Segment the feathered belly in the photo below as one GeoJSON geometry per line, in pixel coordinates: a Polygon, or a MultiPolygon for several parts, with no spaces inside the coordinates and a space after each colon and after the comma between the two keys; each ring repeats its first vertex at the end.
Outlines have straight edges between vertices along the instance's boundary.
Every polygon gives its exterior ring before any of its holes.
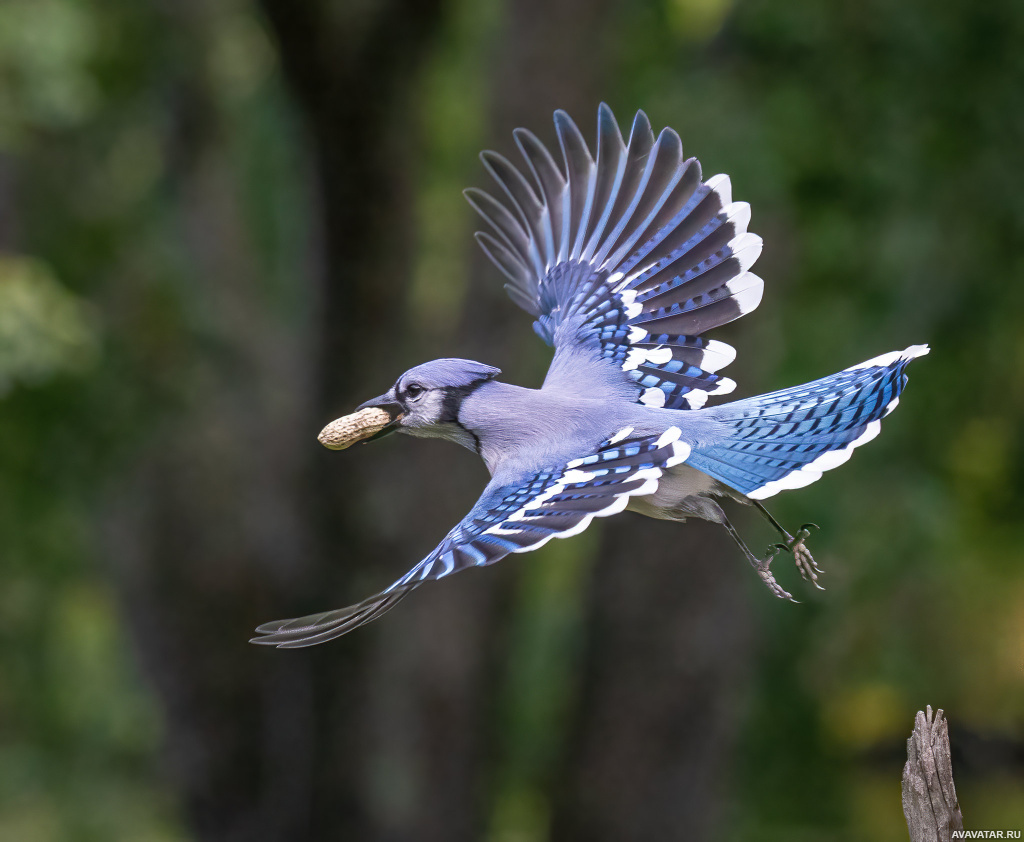
{"type": "Polygon", "coordinates": [[[686,464],[680,464],[666,471],[661,478],[656,493],[647,496],[631,498],[627,509],[652,518],[680,521],[688,517],[696,517],[719,523],[721,509],[711,496],[734,496],[733,492],[706,474],[686,464]]]}

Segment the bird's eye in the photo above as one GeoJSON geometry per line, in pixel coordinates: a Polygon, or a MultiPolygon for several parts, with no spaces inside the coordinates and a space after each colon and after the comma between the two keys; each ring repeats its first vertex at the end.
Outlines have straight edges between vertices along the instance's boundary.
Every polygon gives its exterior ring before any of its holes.
{"type": "Polygon", "coordinates": [[[405,387],[405,397],[410,400],[415,400],[419,398],[425,390],[421,385],[413,383],[405,387]]]}

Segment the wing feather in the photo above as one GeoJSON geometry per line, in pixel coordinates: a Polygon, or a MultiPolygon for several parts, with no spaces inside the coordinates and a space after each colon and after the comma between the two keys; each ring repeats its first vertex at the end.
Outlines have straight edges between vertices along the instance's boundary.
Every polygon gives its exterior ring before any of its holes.
{"type": "Polygon", "coordinates": [[[725,394],[736,384],[716,373],[736,356],[726,344],[703,339],[701,334],[750,312],[760,303],[764,282],[749,271],[762,250],[761,238],[747,232],[751,210],[746,202],[733,202],[730,178],[722,174],[703,181],[699,161],[684,158],[679,135],[666,128],[655,138],[645,115],[638,111],[626,144],[610,109],[603,103],[598,110],[596,160],[579,130],[565,111],[554,114],[561,165],[529,131],[516,130],[515,141],[525,161],[524,176],[510,161],[495,153],[483,153],[484,164],[500,186],[507,203],[472,189],[466,197],[496,232],[490,239],[477,239],[509,280],[508,291],[515,302],[536,317],[535,329],[557,352],[544,387],[579,387],[583,347],[595,363],[617,365],[625,378],[635,384],[638,402],[677,409],[700,408],[710,395],[725,394]]]}
{"type": "Polygon", "coordinates": [[[468,568],[493,564],[511,553],[522,553],[541,547],[551,539],[569,537],[583,531],[595,517],[607,517],[623,510],[631,497],[654,493],[663,470],[683,462],[691,452],[689,446],[679,441],[680,430],[674,426],[660,436],[630,438],[631,428],[619,432],[591,454],[514,482],[490,485],[473,509],[428,556],[385,590],[353,606],[294,619],[277,621],[259,625],[254,643],[294,649],[331,640],[379,617],[424,582],[439,579],[468,568]]]}

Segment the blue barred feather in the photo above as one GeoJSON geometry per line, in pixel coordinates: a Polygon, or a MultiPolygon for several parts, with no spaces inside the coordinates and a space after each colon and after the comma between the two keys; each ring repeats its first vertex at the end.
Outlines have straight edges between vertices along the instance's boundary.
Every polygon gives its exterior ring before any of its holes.
{"type": "Polygon", "coordinates": [[[710,447],[694,449],[687,463],[753,499],[763,499],[783,490],[802,487],[818,479],[822,472],[845,462],[855,448],[876,436],[882,419],[894,409],[907,380],[905,369],[911,360],[928,352],[927,346],[913,346],[801,386],[727,404],[711,412],[734,431],[729,438],[710,447]]]}
{"type": "Polygon", "coordinates": [[[491,565],[511,553],[522,553],[538,548],[553,538],[565,538],[582,532],[594,518],[608,516],[623,511],[630,497],[655,493],[662,471],[684,462],[690,448],[679,441],[680,428],[672,427],[661,435],[630,439],[631,428],[624,429],[591,454],[512,483],[489,487],[466,517],[447,535],[438,547],[400,579],[380,593],[353,606],[310,616],[264,624],[257,629],[261,636],[252,642],[284,648],[301,648],[330,640],[380,616],[423,582],[437,580],[470,567],[491,565]]]}

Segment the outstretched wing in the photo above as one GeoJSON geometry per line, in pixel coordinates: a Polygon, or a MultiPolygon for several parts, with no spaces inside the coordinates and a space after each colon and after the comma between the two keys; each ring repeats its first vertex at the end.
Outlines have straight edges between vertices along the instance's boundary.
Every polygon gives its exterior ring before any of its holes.
{"type": "Polygon", "coordinates": [[[564,166],[560,166],[532,132],[516,130],[515,141],[525,160],[528,177],[501,155],[484,151],[481,158],[504,194],[500,201],[477,189],[466,190],[467,199],[492,227],[494,234],[477,233],[478,243],[508,279],[506,289],[517,304],[536,317],[535,331],[557,351],[548,380],[578,376],[579,371],[561,364],[582,345],[618,366],[637,386],[640,403],[682,409],[700,408],[709,395],[731,392],[736,383],[715,373],[735,359],[735,350],[720,341],[702,339],[701,334],[753,310],[760,302],[764,282],[748,271],[761,252],[761,238],[745,231],[751,214],[748,203],[732,202],[729,178],[720,174],[703,183],[697,159],[683,159],[681,139],[667,128],[655,139],[645,114],[637,112],[627,145],[607,104],[598,111],[597,158],[593,158],[579,130],[564,111],[554,113],[564,166]]]}
{"type": "Polygon", "coordinates": [[[632,428],[625,429],[604,444],[595,453],[513,483],[489,487],[467,517],[451,531],[434,551],[386,590],[354,606],[300,618],[266,623],[257,629],[260,635],[251,642],[287,648],[298,648],[328,641],[379,617],[422,583],[442,578],[469,567],[493,564],[511,553],[521,553],[537,549],[553,538],[565,538],[583,531],[595,517],[604,517],[623,511],[630,497],[653,494],[663,470],[685,461],[690,452],[689,446],[679,441],[680,430],[674,426],[659,437],[631,438],[632,428]]]}

